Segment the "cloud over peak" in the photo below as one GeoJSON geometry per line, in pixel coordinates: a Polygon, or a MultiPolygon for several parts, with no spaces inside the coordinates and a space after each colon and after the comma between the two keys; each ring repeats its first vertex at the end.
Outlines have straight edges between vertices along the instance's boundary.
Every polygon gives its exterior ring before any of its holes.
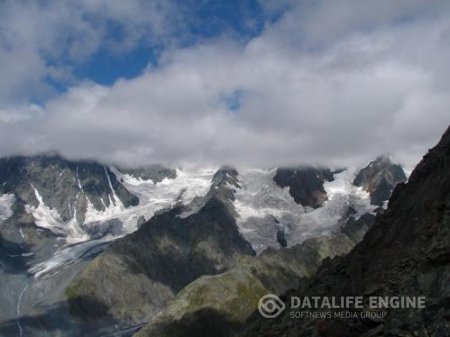
{"type": "MultiPolygon", "coordinates": [[[[362,3],[349,1],[320,1],[315,7],[302,2],[285,2],[282,8],[265,1],[265,29],[244,39],[224,28],[224,33],[188,44],[169,43],[161,50],[156,64],[151,64],[136,77],[118,79],[111,85],[97,84],[87,79],[73,78],[73,73],[65,70],[64,53],[74,60],[106,46],[89,33],[88,41],[72,33],[73,44],[81,46],[74,52],[65,43],[59,44],[58,24],[48,20],[44,36],[33,30],[34,40],[44,38],[43,47],[35,41],[24,42],[22,51],[13,46],[3,47],[9,40],[1,36],[0,66],[6,75],[0,89],[4,104],[0,108],[0,154],[56,150],[70,157],[95,159],[137,165],[153,162],[207,162],[269,166],[305,163],[344,165],[370,159],[381,153],[389,152],[408,165],[412,165],[438,138],[449,122],[450,14],[446,1],[384,1],[362,3]],[[50,71],[69,78],[66,91],[53,93],[41,105],[30,104],[32,96],[50,89],[40,77],[50,71]],[[41,53],[48,48],[58,61],[51,67],[41,53]],[[35,69],[39,76],[23,72],[19,69],[35,69]],[[281,11],[279,17],[273,21],[270,12],[281,11]],[[7,50],[18,55],[16,60],[7,57],[7,50]]],[[[158,13],[173,13],[182,18],[175,5],[160,8],[157,2],[130,1],[113,5],[101,14],[123,28],[122,46],[118,47],[126,59],[127,51],[136,48],[135,41],[163,39],[176,41],[164,19],[158,19],[158,13]],[[139,11],[150,4],[154,7],[139,11]]],[[[90,14],[105,9],[106,3],[99,0],[82,6],[90,14]]],[[[115,35],[105,27],[98,39],[115,35]]],[[[32,29],[19,21],[14,31],[32,29]]],[[[38,15],[44,15],[32,6],[22,6],[38,15]]],[[[114,39],[105,45],[113,49],[114,39]]]]}

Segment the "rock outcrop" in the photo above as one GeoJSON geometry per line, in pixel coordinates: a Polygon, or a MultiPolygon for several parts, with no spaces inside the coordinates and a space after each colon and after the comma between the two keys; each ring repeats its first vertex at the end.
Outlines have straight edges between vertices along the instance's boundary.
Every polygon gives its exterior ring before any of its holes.
{"type": "Polygon", "coordinates": [[[369,163],[366,167],[359,171],[354,180],[353,184],[357,186],[361,186],[365,191],[369,192],[372,204],[382,206],[384,202],[388,200],[395,186],[400,183],[405,182],[407,179],[402,167],[398,164],[393,164],[388,156],[381,156],[369,163]]]}
{"type": "Polygon", "coordinates": [[[333,181],[333,173],[329,169],[309,167],[301,167],[293,169],[285,168],[278,169],[273,179],[276,184],[281,187],[289,187],[290,194],[294,199],[296,203],[314,208],[321,207],[327,199],[327,195],[323,185],[325,181],[333,181]]]}
{"type": "MultiPolygon", "coordinates": [[[[366,213],[357,218],[354,213],[354,209],[349,208],[346,215],[342,218],[339,227],[340,232],[348,236],[353,242],[357,243],[361,241],[368,230],[373,225],[375,221],[376,215],[371,213],[366,213]]],[[[377,213],[378,213],[382,210],[379,209],[377,213]]]]}
{"type": "Polygon", "coordinates": [[[118,170],[123,173],[131,176],[138,179],[147,180],[151,180],[155,183],[162,182],[165,178],[169,179],[173,179],[177,177],[176,170],[157,164],[149,165],[144,167],[136,168],[127,168],[119,167],[118,170]]]}

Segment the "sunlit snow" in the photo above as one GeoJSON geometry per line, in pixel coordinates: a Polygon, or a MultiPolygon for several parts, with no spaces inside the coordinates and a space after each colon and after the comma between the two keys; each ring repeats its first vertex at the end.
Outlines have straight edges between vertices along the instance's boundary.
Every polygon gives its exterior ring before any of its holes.
{"type": "MultiPolygon", "coordinates": [[[[247,169],[240,171],[238,178],[240,187],[228,186],[236,191],[234,205],[238,215],[237,221],[240,231],[258,253],[269,247],[280,247],[276,233],[281,232],[287,240],[288,246],[298,244],[308,238],[328,234],[335,230],[339,221],[350,206],[356,211],[356,217],[373,210],[368,193],[353,185],[354,171],[344,171],[335,175],[335,180],[324,184],[328,199],[321,208],[314,209],[297,204],[289,193],[289,189],[279,187],[273,180],[276,170],[247,169]]],[[[35,218],[37,225],[51,230],[65,236],[67,245],[55,253],[51,259],[37,265],[30,270],[38,278],[56,272],[105,243],[109,242],[136,230],[138,218],[143,215],[147,221],[159,210],[173,206],[177,201],[186,205],[192,202],[194,198],[204,196],[210,188],[215,169],[204,169],[200,170],[178,169],[176,179],[166,179],[156,184],[152,181],[139,179],[112,169],[118,179],[130,192],[139,197],[141,203],[137,206],[125,208],[110,183],[112,199],[109,206],[103,211],[97,211],[89,200],[84,229],[116,219],[123,223],[120,233],[106,233],[104,237],[92,239],[74,219],[66,223],[62,223],[57,212],[44,205],[38,191],[34,189],[39,203],[38,207],[26,206],[35,218]]]]}
{"type": "Polygon", "coordinates": [[[119,200],[110,182],[113,198],[109,206],[103,211],[96,210],[89,200],[84,225],[87,228],[96,224],[118,219],[122,224],[122,231],[116,235],[106,235],[100,239],[89,241],[90,237],[81,228],[74,218],[67,223],[62,223],[57,212],[44,205],[38,191],[35,189],[36,196],[39,201],[38,207],[27,206],[27,211],[31,212],[35,218],[38,226],[49,229],[56,233],[65,235],[68,245],[59,251],[49,260],[39,264],[30,270],[37,278],[47,274],[51,274],[54,270],[63,268],[95,247],[113,240],[137,230],[137,222],[140,216],[144,216],[148,220],[159,210],[170,207],[177,201],[188,205],[196,196],[203,196],[208,192],[213,174],[215,173],[215,169],[177,169],[177,176],[174,180],[166,178],[157,184],[150,180],[141,180],[120,172],[116,169],[110,168],[121,182],[128,190],[139,198],[140,202],[137,206],[125,208],[119,200]]]}
{"type": "Polygon", "coordinates": [[[334,175],[335,180],[324,184],[328,199],[321,208],[314,209],[296,204],[294,200],[289,194],[289,187],[282,188],[275,184],[273,180],[276,170],[249,170],[240,172],[239,179],[242,188],[236,190],[235,206],[239,215],[238,222],[242,235],[250,242],[255,250],[259,253],[267,247],[279,247],[276,234],[281,231],[287,239],[288,247],[297,244],[308,238],[328,234],[335,230],[338,223],[350,205],[355,209],[357,218],[363,214],[374,209],[370,204],[369,194],[351,184],[354,177],[354,171],[344,171],[334,175]]]}

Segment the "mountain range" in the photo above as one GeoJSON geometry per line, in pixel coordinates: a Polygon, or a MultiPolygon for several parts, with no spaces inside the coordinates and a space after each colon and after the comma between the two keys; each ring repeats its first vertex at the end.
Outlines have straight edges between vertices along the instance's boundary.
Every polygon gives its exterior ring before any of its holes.
{"type": "MultiPolygon", "coordinates": [[[[8,157],[0,159],[0,298],[3,310],[0,314],[0,336],[42,336],[49,332],[54,336],[68,336],[131,335],[145,324],[159,318],[140,331],[157,331],[155,337],[163,331],[169,322],[212,306],[226,307],[216,297],[235,303],[243,310],[227,313],[230,321],[237,326],[253,314],[255,298],[266,292],[282,293],[299,285],[299,279],[313,276],[323,259],[348,253],[375,221],[375,215],[385,213],[386,202],[395,186],[407,179],[401,167],[383,155],[361,168],[334,169],[310,166],[268,169],[204,168],[170,168],[159,165],[137,168],[114,167],[96,162],[68,160],[58,155],[45,155],[8,157]]],[[[217,323],[225,331],[230,331],[227,324],[217,323]]]]}
{"type": "MultiPolygon", "coordinates": [[[[319,336],[327,337],[380,336],[448,336],[450,329],[449,305],[450,301],[450,231],[450,128],[448,128],[437,145],[427,153],[413,171],[407,182],[398,184],[392,194],[387,210],[379,215],[360,243],[348,254],[324,262],[313,277],[301,280],[298,287],[294,287],[284,294],[285,300],[291,296],[309,296],[313,295],[332,296],[354,296],[360,294],[379,297],[396,296],[423,296],[426,300],[425,308],[421,310],[398,307],[388,307],[383,315],[366,318],[359,316],[341,319],[291,319],[289,310],[284,312],[274,320],[268,320],[256,315],[252,316],[236,335],[241,337],[246,336],[319,336]]],[[[186,331],[193,330],[196,324],[200,322],[191,319],[185,326],[186,331]]],[[[153,336],[154,334],[142,332],[139,336],[153,336]]],[[[201,318],[208,321],[207,315],[201,318]]],[[[170,335],[177,336],[177,332],[170,335]]]]}

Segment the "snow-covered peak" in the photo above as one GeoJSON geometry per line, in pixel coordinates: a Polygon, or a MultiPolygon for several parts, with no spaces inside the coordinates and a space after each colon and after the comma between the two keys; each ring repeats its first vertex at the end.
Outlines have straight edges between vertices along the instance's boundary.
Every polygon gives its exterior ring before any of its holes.
{"type": "Polygon", "coordinates": [[[113,220],[120,221],[122,228],[119,232],[120,236],[136,231],[139,217],[150,218],[159,210],[172,207],[175,203],[189,204],[195,197],[204,195],[208,192],[215,169],[206,169],[195,171],[178,170],[175,179],[165,178],[156,184],[151,180],[145,180],[122,173],[116,169],[111,169],[127,190],[138,197],[140,201],[137,206],[125,207],[116,193],[110,179],[107,180],[111,193],[108,205],[102,210],[96,209],[88,197],[84,223],[80,226],[74,219],[63,221],[56,210],[49,207],[45,204],[38,190],[32,186],[39,205],[35,207],[27,205],[26,210],[34,216],[36,225],[50,230],[56,234],[61,235],[70,243],[85,241],[90,238],[88,234],[93,226],[113,220]]]}
{"type": "Polygon", "coordinates": [[[209,191],[212,178],[216,170],[211,168],[197,170],[185,169],[177,169],[175,179],[165,178],[156,184],[151,180],[140,179],[111,168],[111,170],[128,190],[140,199],[139,205],[126,208],[119,203],[112,203],[104,211],[98,211],[89,205],[86,214],[86,220],[80,231],[75,231],[77,223],[63,224],[58,221],[56,214],[41,204],[35,209],[29,209],[33,214],[38,216],[39,220],[38,225],[43,226],[47,223],[46,229],[57,230],[65,229],[65,239],[69,244],[56,253],[51,259],[37,265],[30,270],[37,277],[42,277],[54,270],[63,268],[72,261],[87,253],[92,248],[116,239],[133,232],[138,229],[138,219],[143,216],[147,220],[153,216],[157,211],[171,207],[175,204],[180,203],[187,205],[195,198],[204,196],[209,191]],[[105,229],[105,235],[94,240],[86,233],[105,229]],[[106,224],[115,224],[114,231],[107,231],[111,228],[106,224]],[[120,230],[117,230],[117,223],[121,224],[120,230]]]}

